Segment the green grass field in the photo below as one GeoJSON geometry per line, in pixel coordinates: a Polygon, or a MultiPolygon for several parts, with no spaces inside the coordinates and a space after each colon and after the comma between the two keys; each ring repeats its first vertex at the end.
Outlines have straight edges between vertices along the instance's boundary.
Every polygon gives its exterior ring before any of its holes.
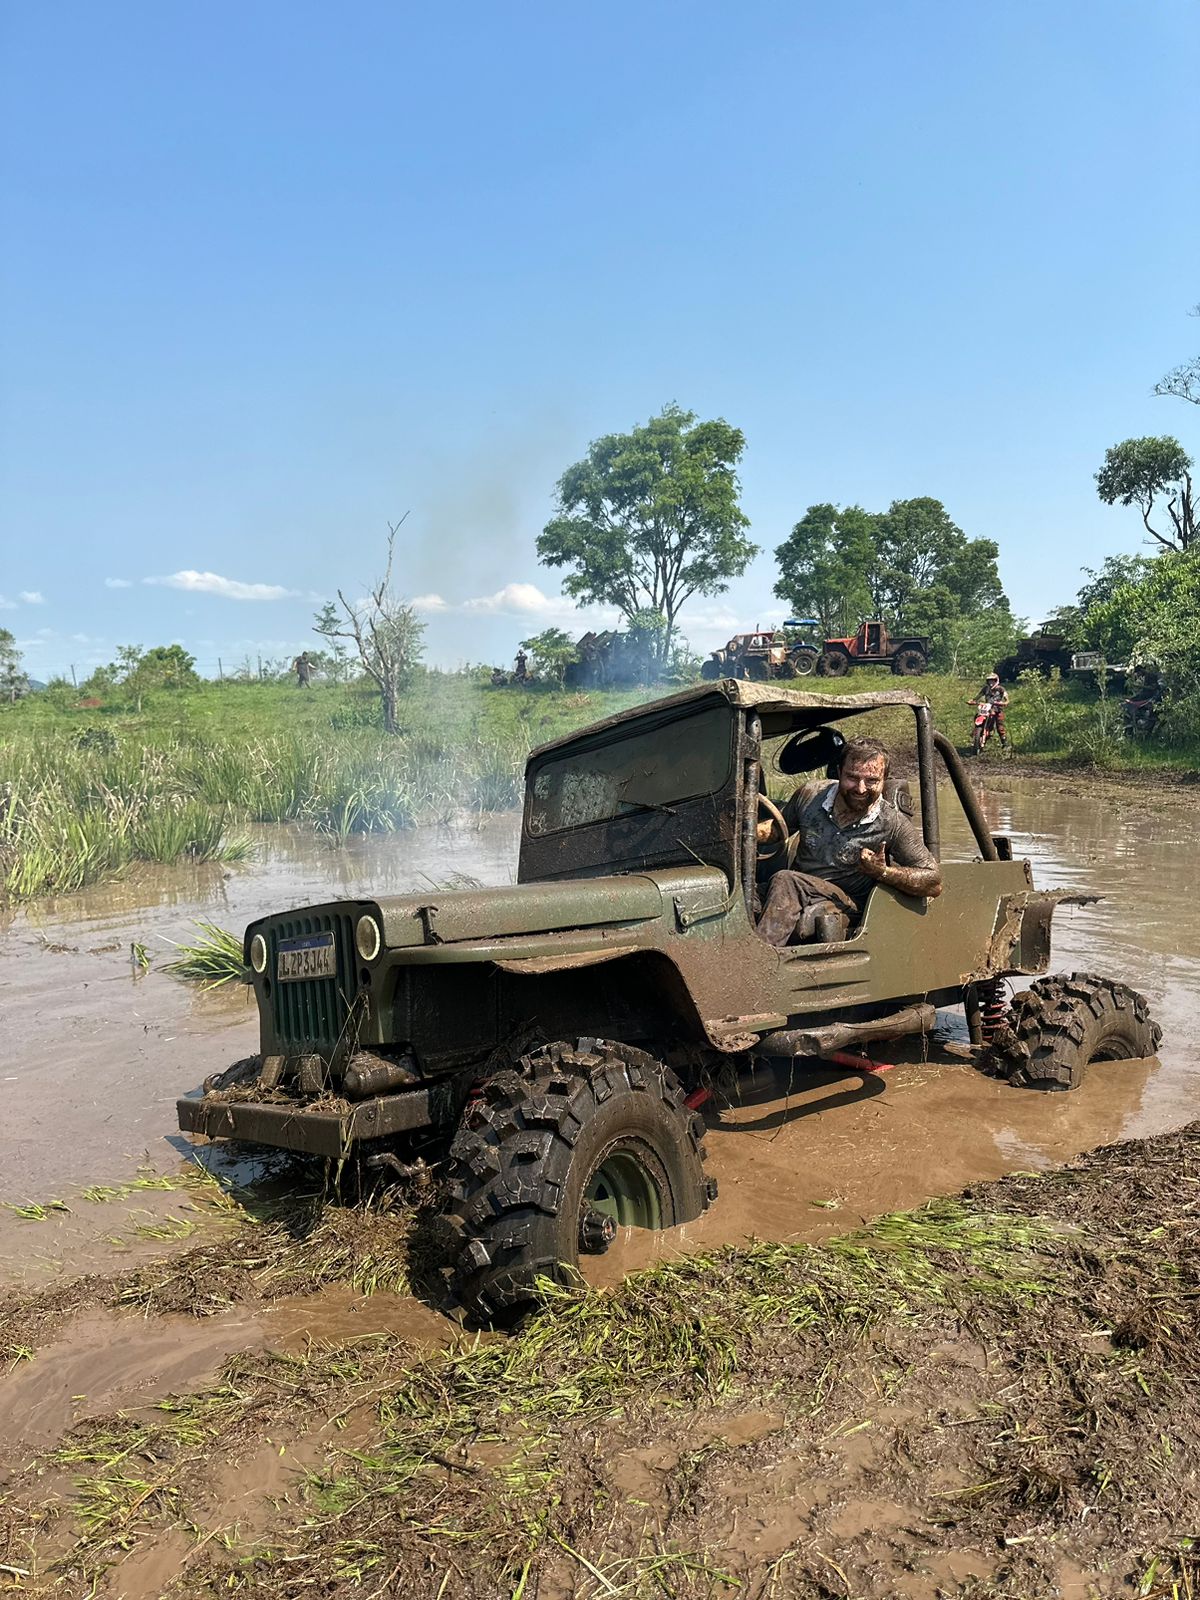
{"type": "MultiPolygon", "coordinates": [[[[661,689],[573,692],[542,688],[494,688],[469,674],[428,673],[402,698],[398,734],[381,732],[374,692],[361,686],[219,683],[153,696],[139,710],[119,705],[85,707],[40,695],[0,708],[0,899],[15,901],[76,889],[117,874],[133,861],[245,860],[252,850],[247,823],[301,821],[334,836],[392,830],[466,811],[501,812],[520,803],[524,761],[530,748],[667,691],[661,689]]],[[[1119,698],[1099,699],[1086,683],[1022,682],[1013,690],[1009,727],[1017,753],[1040,761],[1113,770],[1193,769],[1200,752],[1124,740],[1119,698]]],[[[902,681],[885,672],[861,672],[844,681],[800,680],[793,688],[863,693],[910,684],[929,696],[939,726],[966,748],[972,721],[968,700],[977,683],[938,675],[902,681]]],[[[880,731],[901,743],[911,736],[906,716],[880,731]]]]}

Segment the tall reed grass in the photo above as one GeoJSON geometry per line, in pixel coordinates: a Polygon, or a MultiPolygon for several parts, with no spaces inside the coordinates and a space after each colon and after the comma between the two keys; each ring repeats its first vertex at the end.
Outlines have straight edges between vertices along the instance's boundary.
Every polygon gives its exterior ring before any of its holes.
{"type": "Polygon", "coordinates": [[[131,862],[232,861],[247,859],[254,847],[243,831],[248,822],[304,821],[335,837],[405,828],[422,818],[445,818],[463,808],[484,812],[508,809],[519,802],[527,743],[521,736],[453,738],[428,729],[390,738],[369,730],[328,731],[298,729],[239,740],[190,731],[169,735],[129,729],[106,741],[83,741],[66,733],[7,739],[0,748],[0,900],[19,901],[43,894],[69,892],[117,874],[131,862]]]}

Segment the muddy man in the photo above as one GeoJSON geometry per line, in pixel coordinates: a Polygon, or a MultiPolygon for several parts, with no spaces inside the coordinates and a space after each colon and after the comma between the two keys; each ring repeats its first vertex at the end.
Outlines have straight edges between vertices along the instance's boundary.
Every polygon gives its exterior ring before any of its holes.
{"type": "MultiPolygon", "coordinates": [[[[838,778],[803,784],[788,799],[781,813],[788,830],[786,862],[771,873],[757,930],[766,941],[778,947],[809,939],[832,942],[845,938],[852,921],[860,917],[873,883],[881,883],[915,897],[934,898],[942,893],[942,871],[912,822],[883,795],[891,760],[886,746],[871,737],[849,740],[841,750],[838,778]]],[[[759,841],[767,841],[776,825],[770,821],[758,824],[759,841]]]]}

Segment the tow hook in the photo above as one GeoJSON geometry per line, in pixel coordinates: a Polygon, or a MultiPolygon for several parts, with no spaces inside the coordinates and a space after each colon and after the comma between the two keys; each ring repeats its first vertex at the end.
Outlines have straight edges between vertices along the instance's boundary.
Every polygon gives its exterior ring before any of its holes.
{"type": "Polygon", "coordinates": [[[386,1172],[401,1179],[409,1179],[420,1178],[429,1171],[427,1164],[420,1158],[414,1163],[402,1163],[394,1153],[387,1151],[370,1155],[364,1159],[363,1165],[369,1170],[376,1173],[386,1172]]]}
{"type": "Polygon", "coordinates": [[[613,1218],[590,1207],[581,1217],[579,1229],[579,1251],[584,1254],[604,1254],[617,1236],[617,1224],[613,1218]]]}

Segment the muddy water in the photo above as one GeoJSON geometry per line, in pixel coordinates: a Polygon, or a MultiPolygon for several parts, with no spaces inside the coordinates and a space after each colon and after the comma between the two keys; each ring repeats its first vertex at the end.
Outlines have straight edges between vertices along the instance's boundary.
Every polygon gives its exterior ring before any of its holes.
{"type": "MultiPolygon", "coordinates": [[[[1080,1094],[1049,1098],[990,1082],[931,1046],[928,1062],[899,1062],[889,1074],[794,1073],[790,1081],[762,1073],[715,1126],[709,1144],[722,1199],[704,1220],[685,1231],[687,1242],[707,1246],[755,1234],[781,1238],[828,1233],[862,1217],[1016,1167],[1038,1167],[1104,1141],[1179,1125],[1200,1113],[1200,1051],[1191,1034],[1200,996],[1200,830],[1191,812],[1111,805],[1027,779],[984,796],[990,822],[1033,860],[1038,882],[1105,895],[1095,908],[1062,910],[1055,919],[1055,966],[1109,973],[1146,992],[1165,1032],[1161,1062],[1094,1072],[1080,1094]]],[[[135,977],[128,948],[136,938],[162,960],[200,916],[236,930],[262,912],[334,897],[407,890],[461,871],[487,882],[512,882],[516,856],[516,818],[502,816],[476,828],[428,829],[336,847],[299,831],[263,830],[261,860],[251,868],[164,869],[24,911],[0,931],[0,1001],[7,1049],[0,1064],[0,1201],[51,1197],[76,1185],[127,1176],[139,1160],[170,1171],[183,1149],[174,1129],[174,1100],[220,1066],[256,1048],[255,1017],[242,990],[203,995],[155,970],[135,977]]],[[[103,1230],[76,1212],[29,1225],[0,1212],[0,1271],[48,1265],[71,1242],[103,1230]]],[[[965,823],[947,794],[942,819],[948,858],[972,853],[965,823]]],[[[645,1254],[649,1240],[624,1241],[599,1267],[608,1276],[645,1254]]],[[[946,1016],[942,1034],[962,1033],[961,1017],[946,1016]]]]}
{"type": "Polygon", "coordinates": [[[0,927],[0,1011],[6,1048],[0,1061],[0,1200],[46,1199],[73,1184],[98,1182],[128,1172],[146,1153],[158,1167],[171,1166],[175,1100],[222,1066],[257,1049],[256,1016],[245,988],[233,985],[205,994],[154,969],[139,977],[131,960],[131,941],[145,943],[155,963],[171,959],[173,942],[195,940],[197,918],[235,930],[268,911],[335,898],[406,892],[461,872],[493,884],[515,878],[516,836],[513,819],[507,817],[464,828],[435,828],[351,841],[344,849],[301,830],[259,830],[260,859],[253,867],[230,870],[217,865],[159,869],[24,910],[0,927]]]}

